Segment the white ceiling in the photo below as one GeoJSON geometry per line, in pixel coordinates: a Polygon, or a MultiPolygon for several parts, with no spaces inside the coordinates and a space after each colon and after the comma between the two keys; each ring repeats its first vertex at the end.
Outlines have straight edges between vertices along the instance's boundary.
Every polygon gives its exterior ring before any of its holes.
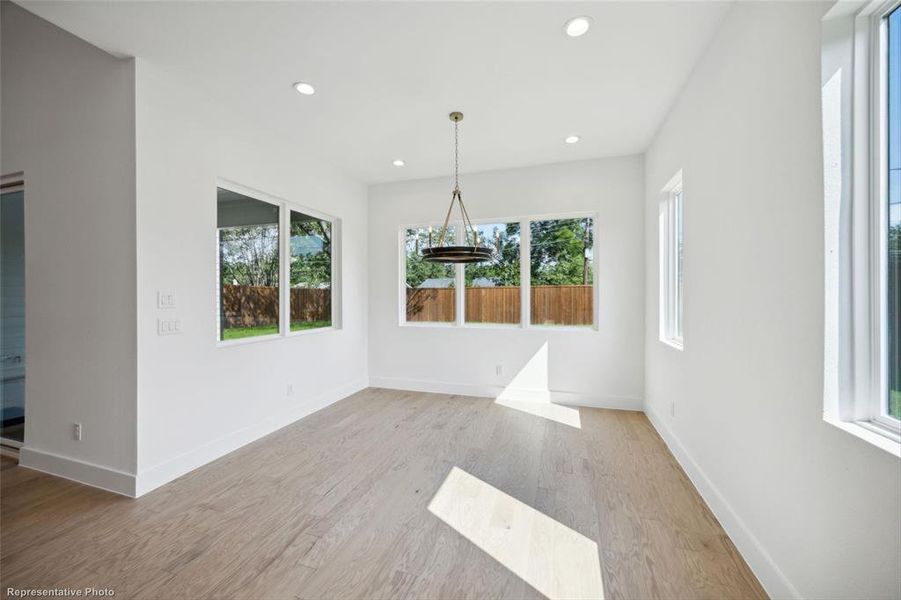
{"type": "Polygon", "coordinates": [[[303,147],[367,184],[450,174],[452,166],[452,125],[446,113],[459,109],[467,115],[461,126],[462,169],[467,172],[635,153],[645,149],[729,5],[721,2],[294,2],[20,2],[24,7],[107,51],[149,61],[216,98],[261,127],[282,131],[303,147]],[[587,14],[595,21],[587,36],[569,39],[561,30],[566,19],[587,14]],[[291,86],[297,80],[311,81],[317,89],[315,96],[299,96],[291,86]],[[570,133],[582,136],[582,142],[569,146],[562,141],[570,133]],[[408,166],[398,169],[390,164],[394,158],[403,158],[408,166]]]}

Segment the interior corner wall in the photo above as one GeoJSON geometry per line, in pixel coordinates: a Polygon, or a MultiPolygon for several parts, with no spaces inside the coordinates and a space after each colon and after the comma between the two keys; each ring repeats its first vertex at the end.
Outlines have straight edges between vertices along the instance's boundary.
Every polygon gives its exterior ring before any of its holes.
{"type": "Polygon", "coordinates": [[[370,186],[369,254],[372,273],[370,280],[370,383],[375,386],[494,397],[507,386],[543,345],[547,344],[547,385],[554,401],[609,407],[641,409],[643,396],[643,228],[643,157],[627,156],[462,175],[469,213],[475,219],[512,218],[594,211],[598,219],[596,278],[600,297],[598,330],[574,331],[545,327],[528,329],[487,327],[408,326],[399,325],[399,231],[402,226],[442,220],[450,199],[451,183],[449,177],[370,186]]]}
{"type": "Polygon", "coordinates": [[[897,458],[823,422],[824,339],[824,214],[820,79],[820,22],[828,3],[735,3],[646,154],[646,411],[772,597],[837,598],[900,598],[898,566],[901,562],[901,471],[897,458]],[[682,168],[684,189],[684,352],[658,342],[658,213],[662,187],[682,168]]]}
{"type": "Polygon", "coordinates": [[[117,59],[9,2],[0,3],[2,30],[2,173],[25,172],[26,382],[26,444],[20,455],[21,464],[127,493],[132,490],[136,463],[136,374],[134,61],[117,59]],[[83,440],[75,440],[73,423],[82,423],[83,440]]]}
{"type": "Polygon", "coordinates": [[[256,129],[245,115],[227,113],[216,98],[203,97],[201,90],[171,78],[163,67],[138,59],[136,73],[137,132],[138,396],[138,494],[145,492],[366,386],[367,382],[367,200],[366,187],[308,156],[282,133],[256,129]],[[217,178],[223,178],[341,219],[340,270],[342,329],[228,346],[217,346],[217,178]],[[180,319],[182,334],[157,336],[157,318],[180,319]],[[176,308],[157,310],[157,291],[175,292],[176,308]],[[287,384],[293,384],[294,395],[287,395],[287,384]]]}

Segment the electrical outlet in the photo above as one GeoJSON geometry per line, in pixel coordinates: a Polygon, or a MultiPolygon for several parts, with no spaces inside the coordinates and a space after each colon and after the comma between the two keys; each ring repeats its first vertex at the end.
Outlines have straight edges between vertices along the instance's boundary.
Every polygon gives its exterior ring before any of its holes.
{"type": "Polygon", "coordinates": [[[496,375],[502,375],[503,373],[503,367],[501,364],[497,364],[496,367],[496,375]]]}
{"type": "Polygon", "coordinates": [[[290,383],[286,385],[286,394],[287,396],[291,396],[295,393],[294,392],[293,384],[290,383]]]}
{"type": "Polygon", "coordinates": [[[79,423],[73,423],[73,430],[74,438],[77,442],[82,440],[82,425],[79,423]]]}
{"type": "Polygon", "coordinates": [[[671,416],[674,417],[676,416],[676,405],[675,401],[671,401],[671,416]]]}
{"type": "Polygon", "coordinates": [[[158,335],[162,336],[165,335],[173,335],[182,333],[180,319],[158,319],[158,335]]]}

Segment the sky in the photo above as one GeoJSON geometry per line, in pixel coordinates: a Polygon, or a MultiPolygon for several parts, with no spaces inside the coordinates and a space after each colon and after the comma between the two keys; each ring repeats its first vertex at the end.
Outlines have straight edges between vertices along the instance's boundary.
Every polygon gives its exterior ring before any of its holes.
{"type": "Polygon", "coordinates": [[[897,9],[889,15],[888,32],[888,119],[889,171],[889,226],[901,224],[901,9],[897,9]]]}

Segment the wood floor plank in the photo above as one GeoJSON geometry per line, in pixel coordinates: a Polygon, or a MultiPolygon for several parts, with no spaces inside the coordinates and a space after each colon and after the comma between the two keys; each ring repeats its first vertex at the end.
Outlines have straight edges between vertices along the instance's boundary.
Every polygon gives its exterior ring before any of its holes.
{"type": "Polygon", "coordinates": [[[217,598],[286,600],[332,598],[391,599],[537,598],[554,595],[573,581],[554,581],[547,558],[572,547],[569,539],[597,548],[596,569],[606,599],[766,598],[765,592],[643,413],[579,408],[577,421],[558,422],[529,411],[480,398],[368,389],[303,419],[141,497],[132,500],[25,469],[4,456],[0,479],[0,598],[8,587],[96,586],[115,589],[117,598],[217,598]],[[489,515],[465,513],[468,493],[504,500],[489,515]],[[462,487],[446,488],[453,472],[464,474],[462,487]],[[459,503],[436,500],[447,493],[463,494],[459,503]],[[497,545],[506,536],[524,546],[520,548],[497,545]],[[441,511],[461,506],[464,512],[449,516],[441,511]],[[548,530],[565,536],[553,542],[548,530]]]}

